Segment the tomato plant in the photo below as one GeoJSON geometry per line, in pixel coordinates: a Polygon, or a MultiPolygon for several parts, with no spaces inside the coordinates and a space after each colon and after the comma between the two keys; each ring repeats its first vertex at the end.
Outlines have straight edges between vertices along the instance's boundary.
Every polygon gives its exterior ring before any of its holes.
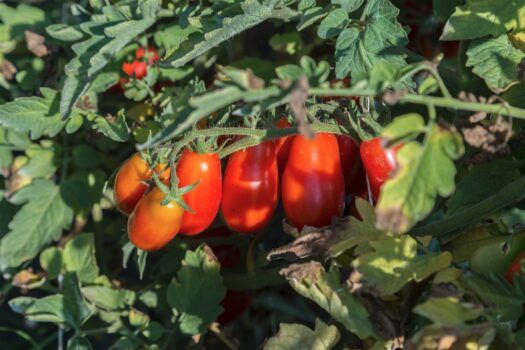
{"type": "Polygon", "coordinates": [[[498,0],[285,0],[176,1],[166,0],[13,1],[0,1],[0,337],[4,349],[110,349],[114,350],[179,349],[325,349],[388,350],[525,349],[525,275],[522,270],[525,247],[525,1],[498,0]]]}

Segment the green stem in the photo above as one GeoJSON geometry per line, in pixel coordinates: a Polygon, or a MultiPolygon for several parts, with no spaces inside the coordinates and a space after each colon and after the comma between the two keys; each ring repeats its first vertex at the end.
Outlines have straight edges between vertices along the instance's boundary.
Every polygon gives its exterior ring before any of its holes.
{"type": "Polygon", "coordinates": [[[444,239],[449,239],[455,235],[455,233],[479,222],[481,219],[490,215],[525,198],[525,191],[522,190],[525,188],[525,175],[517,180],[509,184],[493,195],[485,199],[466,209],[457,212],[450,216],[439,221],[415,228],[410,233],[415,236],[422,236],[431,235],[437,238],[444,239]]]}

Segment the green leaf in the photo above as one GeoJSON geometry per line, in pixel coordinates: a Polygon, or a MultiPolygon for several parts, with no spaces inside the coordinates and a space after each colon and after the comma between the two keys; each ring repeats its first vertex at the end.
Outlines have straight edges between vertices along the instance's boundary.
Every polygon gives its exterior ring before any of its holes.
{"type": "Polygon", "coordinates": [[[0,240],[0,267],[4,270],[9,267],[17,267],[22,263],[33,258],[46,246],[52,241],[59,239],[63,230],[69,227],[73,218],[73,212],[64,202],[60,194],[59,188],[52,181],[44,180],[37,180],[33,183],[19,190],[11,198],[11,202],[18,205],[24,204],[9,225],[11,231],[0,240]]]}
{"type": "Polygon", "coordinates": [[[89,38],[72,46],[72,49],[76,55],[65,67],[66,79],[62,91],[60,103],[60,113],[62,117],[68,117],[73,107],[79,99],[87,90],[95,78],[110,61],[113,56],[123,48],[138,35],[144,32],[156,22],[156,12],[160,6],[160,0],[143,0],[139,6],[143,17],[131,19],[123,13],[119,12],[120,8],[109,6],[104,7],[103,15],[92,15],[91,21],[82,23],[79,28],[89,38]]]}
{"type": "Polygon", "coordinates": [[[48,273],[47,279],[51,280],[57,277],[61,271],[62,265],[62,251],[55,247],[50,247],[42,251],[39,259],[41,267],[48,273]]]}
{"type": "Polygon", "coordinates": [[[379,63],[387,63],[399,67],[406,66],[404,48],[408,42],[407,35],[404,29],[396,20],[399,10],[387,0],[370,0],[365,7],[364,12],[364,17],[366,21],[364,32],[355,27],[345,28],[339,36],[336,43],[336,50],[335,54],[336,66],[335,70],[337,78],[341,79],[351,74],[353,81],[358,81],[366,78],[371,69],[379,63]]]}
{"type": "Polygon", "coordinates": [[[342,9],[336,9],[328,14],[328,16],[324,18],[320,24],[317,32],[319,37],[325,39],[329,39],[338,36],[341,32],[348,24],[349,19],[348,15],[346,11],[342,9]]]}
{"type": "Polygon", "coordinates": [[[483,308],[478,305],[470,303],[463,303],[456,298],[452,297],[444,298],[431,298],[422,303],[417,305],[412,311],[430,320],[435,324],[445,326],[460,326],[469,321],[472,321],[479,317],[483,314],[483,308]]]}
{"type": "Polygon", "coordinates": [[[304,264],[295,264],[282,271],[293,288],[297,292],[301,295],[313,301],[330,314],[333,318],[339,322],[349,331],[364,339],[370,337],[378,338],[370,321],[368,312],[365,308],[345,287],[340,284],[341,277],[335,268],[328,273],[317,261],[304,264]]]}
{"type": "Polygon", "coordinates": [[[389,140],[397,140],[416,136],[420,133],[424,131],[425,126],[425,122],[422,116],[415,113],[411,113],[395,117],[391,123],[382,130],[381,134],[381,138],[389,140]]]}
{"type": "Polygon", "coordinates": [[[448,209],[445,215],[449,217],[477,204],[482,200],[490,197],[507,185],[515,180],[521,175],[517,168],[518,164],[510,159],[496,159],[489,162],[472,166],[469,172],[457,183],[455,192],[446,203],[448,209]]]}
{"type": "Polygon", "coordinates": [[[428,215],[434,207],[434,203],[438,195],[445,197],[453,193],[455,188],[455,177],[456,171],[454,160],[458,159],[464,152],[464,145],[461,137],[455,130],[447,130],[436,125],[432,125],[429,129],[423,144],[414,141],[405,143],[397,153],[396,158],[397,165],[393,177],[383,185],[376,211],[379,228],[396,232],[407,232],[414,224],[428,215]]]}
{"type": "Polygon", "coordinates": [[[156,45],[164,47],[167,50],[172,50],[174,51],[179,49],[180,45],[186,41],[192,33],[195,33],[199,31],[199,29],[193,26],[189,25],[182,27],[178,24],[173,24],[161,30],[156,31],[153,37],[156,45]]]}
{"type": "Polygon", "coordinates": [[[67,344],[67,350],[91,350],[93,349],[91,345],[91,344],[87,338],[78,336],[77,336],[70,338],[67,344]]]}
{"type": "Polygon", "coordinates": [[[95,123],[93,128],[112,140],[119,142],[126,142],[129,138],[129,130],[127,125],[125,115],[120,112],[115,120],[108,119],[101,116],[97,116],[94,121],[95,123]]]}
{"type": "Polygon", "coordinates": [[[323,7],[325,8],[320,7],[316,7],[310,8],[306,11],[304,13],[300,21],[297,25],[297,30],[300,31],[314,24],[322,19],[329,14],[333,7],[329,6],[323,7]]]}
{"type": "Polygon", "coordinates": [[[355,197],[355,201],[356,207],[361,218],[360,220],[353,216],[349,216],[338,241],[333,243],[329,248],[329,255],[332,257],[336,257],[348,250],[363,243],[366,244],[371,241],[379,238],[385,235],[384,232],[376,228],[376,219],[373,206],[367,201],[359,197],[355,197]]]}
{"type": "Polygon", "coordinates": [[[36,139],[45,136],[54,136],[60,132],[65,124],[61,119],[58,108],[59,96],[57,92],[48,88],[41,88],[42,97],[33,96],[31,97],[20,97],[11,102],[0,105],[0,125],[19,132],[30,132],[31,139],[36,139]]]}
{"type": "Polygon", "coordinates": [[[33,30],[38,29],[45,24],[46,18],[46,14],[44,10],[37,7],[23,4],[20,5],[15,8],[9,6],[4,3],[0,3],[0,19],[3,25],[6,26],[6,31],[8,31],[11,38],[19,39],[23,39],[25,30],[31,29],[33,30]]]}
{"type": "Polygon", "coordinates": [[[66,24],[53,24],[45,28],[48,35],[55,39],[63,41],[77,41],[83,38],[83,33],[79,30],[73,26],[70,26],[66,24]]]}
{"type": "Polygon", "coordinates": [[[134,257],[135,263],[136,263],[139,274],[140,279],[144,278],[143,277],[146,265],[148,253],[145,251],[141,250],[137,248],[136,250],[136,254],[134,257]]]}
{"type": "Polygon", "coordinates": [[[38,322],[43,322],[64,323],[68,317],[66,314],[68,310],[64,302],[64,295],[56,294],[45,297],[39,299],[30,297],[18,297],[10,300],[9,305],[13,311],[22,314],[30,320],[38,322]]]}
{"type": "Polygon", "coordinates": [[[77,167],[84,169],[96,168],[98,166],[103,162],[102,155],[95,150],[95,149],[90,146],[83,144],[73,147],[72,153],[74,162],[77,167]]]}
{"type": "Polygon", "coordinates": [[[512,287],[503,277],[494,273],[483,275],[474,274],[468,277],[461,279],[468,289],[473,291],[483,302],[489,309],[491,313],[501,319],[502,322],[518,319],[523,313],[523,301],[525,296],[512,287]]]}
{"type": "Polygon", "coordinates": [[[96,261],[95,252],[95,246],[94,235],[91,233],[84,233],[75,237],[66,244],[63,251],[63,260],[66,271],[76,272],[79,278],[83,282],[93,282],[100,272],[96,261]]]}
{"type": "Polygon", "coordinates": [[[236,35],[261,23],[271,18],[289,19],[296,13],[274,8],[281,3],[277,0],[265,0],[261,3],[255,0],[248,0],[240,5],[244,13],[230,18],[224,18],[220,27],[205,33],[195,44],[188,47],[182,47],[159,64],[160,67],[180,67],[185,65],[195,58],[202,55],[211,49],[230,39],[236,35]]]}
{"type": "Polygon", "coordinates": [[[498,36],[513,30],[517,31],[525,29],[524,21],[525,15],[525,4],[521,1],[502,1],[496,4],[491,0],[467,0],[465,5],[456,8],[455,11],[447,22],[444,28],[441,40],[462,40],[479,38],[487,35],[498,36]]]}
{"type": "Polygon", "coordinates": [[[142,334],[147,338],[153,341],[157,341],[158,340],[167,332],[165,328],[162,325],[162,324],[156,321],[152,321],[147,327],[147,328],[142,331],[142,334]]]}
{"type": "Polygon", "coordinates": [[[330,350],[339,342],[340,336],[339,332],[335,326],[329,326],[320,320],[316,318],[315,331],[301,324],[280,324],[279,331],[275,336],[267,340],[262,350],[330,350]]]}
{"type": "Polygon", "coordinates": [[[28,163],[19,169],[18,174],[31,178],[49,178],[56,172],[55,157],[55,145],[50,142],[42,142],[42,145],[33,144],[27,148],[25,152],[28,158],[28,163]]]}
{"type": "Polygon", "coordinates": [[[439,22],[443,22],[449,18],[454,12],[456,6],[460,6],[463,2],[462,0],[450,0],[446,1],[438,0],[433,0],[432,4],[432,8],[435,16],[439,22]]]}
{"type": "Polygon", "coordinates": [[[219,305],[224,296],[226,291],[222,283],[222,278],[220,274],[220,266],[216,258],[210,248],[206,246],[201,246],[196,250],[187,252],[181,268],[177,274],[177,280],[173,280],[169,285],[167,291],[167,299],[169,304],[172,308],[175,315],[178,315],[179,328],[182,333],[192,335],[204,332],[210,323],[216,320],[223,310],[219,305]]]}
{"type": "Polygon", "coordinates": [[[417,255],[417,241],[410,236],[392,237],[386,236],[378,240],[368,242],[375,251],[361,255],[352,262],[352,266],[362,274],[364,279],[380,291],[381,295],[391,295],[403,288],[405,284],[412,280],[417,282],[421,281],[433,273],[448,267],[451,261],[451,253],[417,255]]]}
{"type": "Polygon", "coordinates": [[[104,286],[89,286],[81,288],[83,296],[98,307],[107,310],[121,310],[134,303],[136,297],[134,292],[129,290],[121,289],[117,290],[104,286]]]}
{"type": "Polygon", "coordinates": [[[364,2],[364,0],[332,0],[332,4],[337,4],[341,6],[346,12],[350,13],[355,11],[361,7],[364,2]]]}
{"type": "Polygon", "coordinates": [[[510,41],[507,35],[504,34],[494,39],[489,39],[485,38],[473,40],[470,44],[467,53],[468,58],[466,64],[468,67],[472,67],[474,73],[484,79],[490,89],[496,93],[500,93],[509,89],[512,85],[517,84],[520,80],[519,75],[518,64],[525,59],[525,52],[515,48],[510,41]]]}
{"type": "Polygon", "coordinates": [[[102,197],[104,185],[107,179],[105,173],[100,169],[96,169],[94,170],[77,170],[61,184],[61,191],[63,198],[67,205],[74,209],[76,213],[87,216],[92,210],[94,205],[100,201],[102,197]]]}
{"type": "Polygon", "coordinates": [[[93,313],[81,294],[79,281],[75,273],[65,273],[63,279],[63,286],[64,302],[67,308],[66,321],[67,322],[77,328],[85,323],[90,318],[93,313]]]}

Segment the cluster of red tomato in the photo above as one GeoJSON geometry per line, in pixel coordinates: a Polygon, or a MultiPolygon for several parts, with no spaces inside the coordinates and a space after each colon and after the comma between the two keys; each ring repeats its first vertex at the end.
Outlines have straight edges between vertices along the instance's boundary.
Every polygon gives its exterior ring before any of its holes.
{"type": "MultiPolygon", "coordinates": [[[[330,224],[333,218],[343,216],[346,194],[356,194],[366,198],[365,170],[368,177],[373,201],[377,200],[381,186],[395,165],[395,154],[399,148],[384,149],[378,138],[363,142],[360,148],[350,136],[319,133],[312,140],[300,135],[283,137],[274,141],[268,141],[233,153],[229,158],[222,178],[221,162],[217,153],[198,153],[188,149],[184,150],[176,167],[179,188],[196,184],[195,188],[181,196],[192,212],[186,211],[174,200],[165,205],[160,205],[166,194],[156,186],[146,194],[154,170],[161,181],[168,181],[170,171],[162,164],[152,171],[147,163],[138,153],[126,161],[117,173],[114,186],[115,202],[118,208],[128,216],[128,234],[132,243],[142,250],[151,251],[163,248],[176,234],[193,235],[201,233],[212,224],[220,208],[225,223],[231,230],[245,234],[254,233],[267,225],[273,215],[279,199],[279,187],[286,217],[289,223],[301,230],[304,226],[322,227],[330,224]]],[[[283,128],[292,126],[283,118],[278,121],[277,126],[283,128]]]]}
{"type": "Polygon", "coordinates": [[[128,77],[120,77],[118,83],[111,89],[115,92],[122,92],[124,85],[128,82],[130,78],[134,77],[139,80],[143,79],[147,74],[148,66],[152,65],[160,59],[160,57],[158,53],[153,47],[149,47],[145,50],[143,47],[139,47],[135,52],[135,59],[131,62],[124,62],[122,65],[122,70],[128,77]]]}

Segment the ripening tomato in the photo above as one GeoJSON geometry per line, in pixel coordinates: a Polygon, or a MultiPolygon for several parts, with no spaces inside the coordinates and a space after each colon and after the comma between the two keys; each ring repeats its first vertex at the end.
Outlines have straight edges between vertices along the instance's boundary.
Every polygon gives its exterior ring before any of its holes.
{"type": "Polygon", "coordinates": [[[199,233],[205,230],[213,221],[217,214],[220,204],[222,192],[221,163],[217,153],[206,153],[200,154],[187,149],[182,154],[176,169],[180,187],[188,186],[198,182],[197,186],[183,195],[183,199],[187,205],[191,208],[194,213],[185,212],[180,231],[184,234],[191,235],[199,233]]]}
{"type": "Polygon", "coordinates": [[[355,141],[350,136],[344,135],[338,135],[337,138],[343,174],[345,181],[345,193],[348,194],[355,193],[362,188],[366,180],[364,169],[359,154],[359,147],[355,141]]]}
{"type": "Polygon", "coordinates": [[[145,251],[152,251],[160,249],[173,239],[180,229],[185,210],[174,201],[170,201],[167,205],[162,206],[161,203],[165,196],[164,192],[157,187],[155,187],[140,200],[130,216],[128,220],[128,236],[131,242],[138,248],[145,251]]]}
{"type": "MultiPolygon", "coordinates": [[[[152,47],[148,47],[146,55],[149,57],[147,57],[148,61],[148,64],[151,65],[159,60],[159,55],[157,51],[152,47]]],[[[136,59],[140,60],[144,58],[145,56],[145,51],[143,47],[139,47],[136,51],[135,55],[136,59]]]]}
{"type": "Polygon", "coordinates": [[[509,267],[505,275],[506,280],[511,284],[513,284],[513,275],[516,274],[520,275],[524,272],[521,269],[521,263],[525,258],[525,251],[516,257],[516,258],[509,267]]]}
{"type": "MultiPolygon", "coordinates": [[[[146,182],[152,179],[153,174],[147,162],[141,157],[138,152],[131,157],[121,166],[116,175],[114,183],[114,201],[118,209],[128,216],[133,210],[148,188],[148,184],[146,182]]],[[[166,164],[159,164],[155,170],[162,179],[169,177],[169,169],[164,170],[166,164]],[[162,174],[159,173],[163,170],[162,174]]]]}
{"type": "Polygon", "coordinates": [[[289,158],[284,173],[282,181],[282,200],[287,220],[298,229],[302,229],[305,225],[317,227],[325,226],[330,224],[334,216],[340,217],[343,213],[345,189],[344,180],[339,153],[339,148],[335,135],[326,133],[320,133],[310,140],[301,135],[297,135],[292,142],[289,158]]]}
{"type": "Polygon", "coordinates": [[[224,176],[223,189],[223,196],[221,206],[224,219],[227,225],[234,230],[243,233],[252,233],[264,227],[270,220],[275,210],[278,200],[278,171],[274,144],[270,140],[255,146],[244,149],[232,154],[228,160],[224,176]]]}
{"type": "Polygon", "coordinates": [[[379,199],[380,190],[384,182],[388,179],[389,175],[394,168],[396,164],[395,156],[403,144],[401,144],[389,149],[384,149],[381,145],[381,140],[377,137],[361,143],[360,150],[361,157],[370,185],[373,200],[375,202],[379,199]]]}
{"type": "MultiPolygon", "coordinates": [[[[285,136],[274,140],[275,147],[278,166],[279,174],[282,175],[288,159],[291,143],[293,139],[293,136],[285,136]]],[[[291,125],[286,118],[282,117],[276,123],[276,128],[286,128],[291,127],[291,125]]]]}

